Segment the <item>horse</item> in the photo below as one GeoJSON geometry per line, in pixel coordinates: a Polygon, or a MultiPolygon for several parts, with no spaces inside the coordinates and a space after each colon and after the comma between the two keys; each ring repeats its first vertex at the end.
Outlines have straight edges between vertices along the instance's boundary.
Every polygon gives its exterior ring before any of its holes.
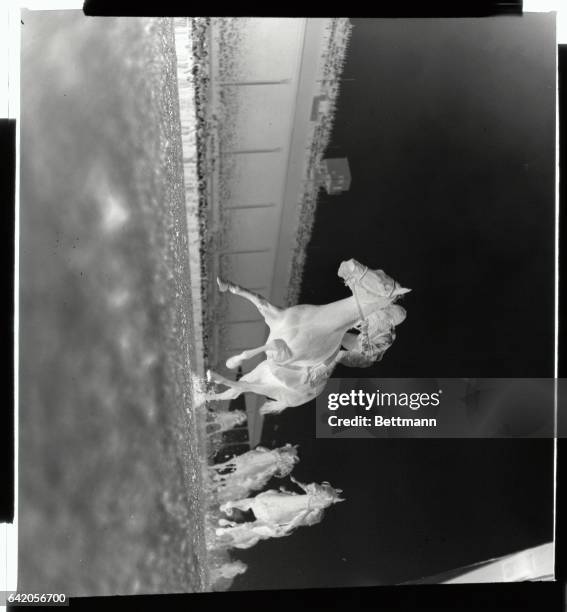
{"type": "Polygon", "coordinates": [[[236,369],[245,361],[263,352],[267,358],[236,382],[210,370],[206,371],[208,381],[224,385],[229,389],[219,393],[207,393],[206,400],[234,399],[244,392],[251,392],[271,398],[259,409],[262,414],[278,413],[289,407],[302,405],[313,399],[322,392],[330,375],[338,363],[356,367],[369,365],[380,358],[395,339],[394,328],[406,318],[405,310],[394,302],[411,289],[405,288],[381,270],[370,270],[352,258],[341,263],[338,274],[351,289],[354,295],[338,301],[318,306],[305,304],[284,308],[277,307],[264,298],[235,284],[216,278],[220,292],[228,292],[249,300],[259,311],[271,331],[265,345],[242,352],[228,359],[226,364],[229,369],[236,369]],[[357,335],[348,331],[354,328],[363,329],[364,333],[357,335]]]}
{"type": "Polygon", "coordinates": [[[289,478],[305,492],[301,494],[286,490],[283,486],[278,490],[268,490],[254,497],[225,503],[220,507],[221,511],[230,516],[234,509],[253,512],[255,520],[251,522],[239,523],[224,519],[219,520],[220,527],[216,529],[216,534],[219,539],[228,540],[230,546],[237,548],[249,548],[262,539],[288,536],[300,526],[310,526],[318,523],[322,520],[325,509],[336,503],[344,501],[340,496],[343,490],[334,488],[328,483],[316,484],[318,483],[304,484],[291,477],[289,478]]]}
{"type": "Polygon", "coordinates": [[[297,456],[297,447],[287,444],[280,448],[270,450],[260,446],[241,455],[231,458],[223,463],[210,466],[209,470],[212,475],[212,479],[216,486],[217,499],[221,502],[248,496],[249,492],[262,489],[272,477],[282,478],[288,475],[299,460],[297,456]]]}

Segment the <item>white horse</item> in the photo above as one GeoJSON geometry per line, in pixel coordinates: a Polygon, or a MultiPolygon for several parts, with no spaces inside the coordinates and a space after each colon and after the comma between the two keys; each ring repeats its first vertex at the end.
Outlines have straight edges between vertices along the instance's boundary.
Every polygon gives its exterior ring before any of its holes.
{"type": "Polygon", "coordinates": [[[293,468],[299,459],[297,455],[297,447],[287,444],[280,448],[270,450],[263,447],[259,447],[221,463],[209,467],[216,489],[217,498],[220,503],[233,499],[245,498],[250,492],[262,489],[272,477],[282,478],[290,474],[293,468]]]}
{"type": "Polygon", "coordinates": [[[360,367],[378,360],[395,339],[394,328],[406,318],[405,310],[395,303],[398,298],[411,290],[402,287],[381,270],[371,270],[352,259],[341,264],[337,273],[353,291],[353,296],[325,305],[299,305],[284,309],[272,305],[264,298],[234,284],[216,279],[221,292],[227,291],[247,299],[255,305],[270,329],[266,344],[257,348],[245,351],[228,359],[226,364],[229,369],[235,369],[245,360],[264,352],[267,358],[236,382],[209,370],[207,374],[208,380],[227,386],[227,391],[206,395],[211,400],[234,399],[244,392],[251,392],[272,398],[259,409],[263,414],[280,412],[288,407],[301,405],[316,397],[324,388],[327,380],[338,363],[360,367]],[[357,326],[365,331],[358,336],[347,331],[357,326]]]}
{"type": "Polygon", "coordinates": [[[228,502],[221,506],[221,510],[230,516],[233,509],[253,512],[255,520],[247,523],[237,523],[224,519],[219,520],[220,527],[216,529],[217,538],[226,542],[231,546],[237,548],[249,548],[261,540],[276,537],[285,537],[301,526],[310,526],[318,523],[322,520],[325,509],[336,503],[344,501],[340,496],[342,490],[333,488],[329,483],[315,484],[303,484],[291,477],[291,480],[304,490],[304,494],[288,491],[282,487],[279,491],[269,490],[259,494],[255,497],[228,502]]]}
{"type": "Polygon", "coordinates": [[[252,510],[255,520],[247,523],[237,523],[221,518],[216,533],[217,537],[235,548],[249,548],[261,540],[288,536],[299,527],[315,525],[322,520],[325,509],[344,500],[340,496],[342,489],[334,489],[328,482],[304,484],[290,477],[293,482],[303,489],[304,493],[296,493],[285,489],[264,491],[255,497],[228,502],[221,506],[221,510],[230,516],[234,508],[244,511],[252,510]]]}

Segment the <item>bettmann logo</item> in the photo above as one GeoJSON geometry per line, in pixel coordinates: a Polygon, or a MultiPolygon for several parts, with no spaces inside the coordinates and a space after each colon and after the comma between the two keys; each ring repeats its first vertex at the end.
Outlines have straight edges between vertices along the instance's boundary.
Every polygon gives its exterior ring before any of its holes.
{"type": "Polygon", "coordinates": [[[437,427],[437,419],[433,418],[406,418],[397,416],[395,417],[385,418],[381,415],[374,415],[374,417],[358,415],[354,417],[346,418],[333,414],[328,417],[328,424],[332,427],[424,427],[437,427]]]}

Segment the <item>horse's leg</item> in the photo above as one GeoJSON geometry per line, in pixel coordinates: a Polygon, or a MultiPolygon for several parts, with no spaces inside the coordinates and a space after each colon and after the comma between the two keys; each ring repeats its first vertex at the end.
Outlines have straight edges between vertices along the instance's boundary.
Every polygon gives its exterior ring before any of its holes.
{"type": "Polygon", "coordinates": [[[230,388],[222,392],[217,393],[211,392],[204,395],[206,401],[217,401],[230,400],[235,399],[241,395],[243,391],[239,389],[230,388]]]}
{"type": "Polygon", "coordinates": [[[211,436],[216,434],[219,433],[219,432],[221,428],[219,424],[217,423],[213,423],[210,425],[212,425],[211,429],[208,433],[207,431],[207,435],[211,436]]]}
{"type": "Polygon", "coordinates": [[[284,310],[274,305],[263,297],[239,286],[233,283],[224,281],[217,277],[217,283],[220,291],[224,292],[228,291],[249,301],[255,306],[266,321],[269,326],[271,321],[277,319],[284,310]]]}
{"type": "Polygon", "coordinates": [[[234,399],[241,395],[245,390],[243,385],[237,381],[232,381],[211,370],[207,370],[207,380],[210,382],[215,382],[227,386],[228,389],[220,393],[210,392],[205,394],[205,399],[209,401],[226,400],[234,399]]]}
{"type": "MultiPolygon", "coordinates": [[[[236,381],[231,380],[211,370],[207,370],[207,378],[209,382],[215,382],[229,387],[229,389],[223,392],[217,393],[210,393],[206,395],[206,399],[214,401],[216,400],[233,399],[239,396],[244,392],[252,392],[262,395],[264,392],[262,385],[247,381],[243,379],[236,381]]],[[[254,370],[246,375],[244,376],[249,376],[254,370]]]]}
{"type": "Polygon", "coordinates": [[[269,349],[269,344],[268,344],[252,349],[245,350],[239,354],[234,356],[227,359],[226,364],[227,368],[231,369],[235,369],[239,367],[243,361],[250,359],[255,356],[269,349]]]}

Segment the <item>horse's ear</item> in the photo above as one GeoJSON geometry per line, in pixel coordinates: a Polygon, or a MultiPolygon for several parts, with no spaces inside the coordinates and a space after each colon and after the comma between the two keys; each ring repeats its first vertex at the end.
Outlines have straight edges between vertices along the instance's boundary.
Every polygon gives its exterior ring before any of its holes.
{"type": "Polygon", "coordinates": [[[400,287],[395,290],[396,295],[402,295],[408,293],[412,291],[410,288],[400,287]]]}

